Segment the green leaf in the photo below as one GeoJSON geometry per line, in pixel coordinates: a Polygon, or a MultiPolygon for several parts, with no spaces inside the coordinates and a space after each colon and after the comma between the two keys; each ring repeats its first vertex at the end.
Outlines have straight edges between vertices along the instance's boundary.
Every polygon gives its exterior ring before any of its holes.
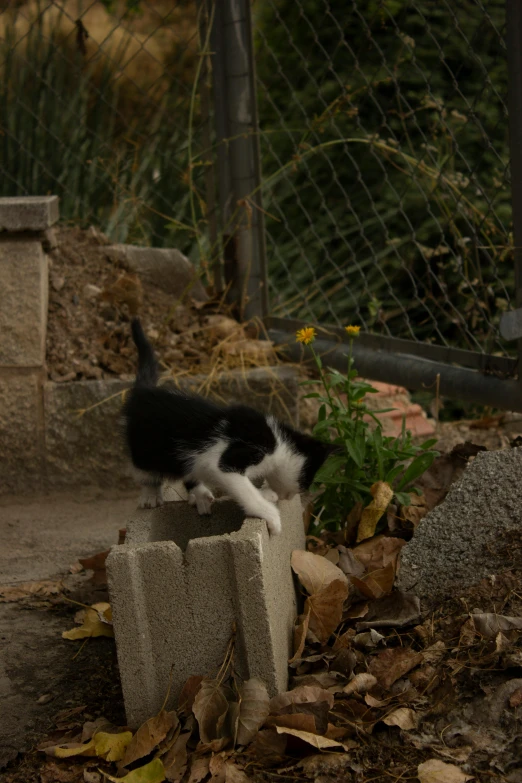
{"type": "Polygon", "coordinates": [[[397,488],[399,491],[419,477],[431,466],[435,458],[435,452],[423,452],[413,460],[406,470],[397,488]]]}
{"type": "Polygon", "coordinates": [[[408,493],[400,492],[395,492],[395,497],[400,505],[404,506],[408,506],[411,505],[411,497],[408,493]]]}
{"type": "Polygon", "coordinates": [[[420,444],[419,448],[423,450],[425,450],[429,449],[433,446],[438,442],[438,438],[432,438],[421,444],[420,444]]]}

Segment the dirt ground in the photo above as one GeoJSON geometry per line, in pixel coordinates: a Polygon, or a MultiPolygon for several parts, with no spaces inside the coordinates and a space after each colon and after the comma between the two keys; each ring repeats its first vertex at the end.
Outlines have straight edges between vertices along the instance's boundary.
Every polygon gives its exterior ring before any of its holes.
{"type": "Polygon", "coordinates": [[[46,361],[50,378],[57,382],[118,377],[127,380],[135,374],[135,350],[130,337],[129,319],[134,315],[139,315],[158,355],[162,368],[178,376],[241,367],[253,367],[277,363],[269,342],[255,339],[258,333],[255,327],[245,329],[230,318],[227,309],[221,301],[197,302],[187,299],[180,301],[151,283],[126,270],[107,250],[107,239],[98,230],[60,227],[57,231],[58,246],[50,252],[50,278],[46,361]]]}

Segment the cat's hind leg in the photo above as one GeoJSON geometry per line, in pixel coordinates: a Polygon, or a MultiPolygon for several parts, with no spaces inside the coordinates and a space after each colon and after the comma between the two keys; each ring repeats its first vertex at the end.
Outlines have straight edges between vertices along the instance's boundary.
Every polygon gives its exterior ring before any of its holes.
{"type": "Polygon", "coordinates": [[[212,493],[205,484],[191,481],[185,481],[184,485],[188,493],[188,501],[190,505],[195,505],[199,514],[202,515],[210,515],[211,513],[212,505],[215,499],[212,493]]]}

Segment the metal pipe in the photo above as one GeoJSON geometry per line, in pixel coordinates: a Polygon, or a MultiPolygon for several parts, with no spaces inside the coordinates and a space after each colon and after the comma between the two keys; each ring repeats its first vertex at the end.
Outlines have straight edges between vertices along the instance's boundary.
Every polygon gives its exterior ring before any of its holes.
{"type": "MultiPolygon", "coordinates": [[[[516,294],[516,308],[522,308],[522,3],[518,0],[506,0],[506,35],[508,79],[509,138],[510,146],[510,160],[514,249],[515,280],[516,294]]],[[[522,368],[522,339],[517,341],[519,364],[522,368]]]]}
{"type": "Polygon", "coordinates": [[[266,313],[266,266],[264,256],[264,225],[259,186],[260,174],[253,53],[252,33],[249,0],[222,0],[216,5],[214,26],[211,39],[215,89],[214,96],[218,150],[218,174],[223,236],[225,246],[225,272],[229,279],[231,298],[237,302],[243,318],[263,317],[266,313]]]}
{"type": "MultiPolygon", "coordinates": [[[[372,349],[365,346],[356,339],[353,343],[352,353],[357,371],[364,377],[374,380],[396,384],[411,389],[435,390],[439,375],[439,395],[512,411],[522,412],[522,395],[519,381],[502,379],[473,370],[444,364],[409,355],[372,349]]],[[[314,349],[322,357],[325,364],[343,372],[347,369],[348,345],[317,338],[314,343],[314,349]]],[[[268,335],[285,358],[295,362],[303,361],[307,356],[307,349],[295,341],[295,334],[270,328],[268,335]]]]}

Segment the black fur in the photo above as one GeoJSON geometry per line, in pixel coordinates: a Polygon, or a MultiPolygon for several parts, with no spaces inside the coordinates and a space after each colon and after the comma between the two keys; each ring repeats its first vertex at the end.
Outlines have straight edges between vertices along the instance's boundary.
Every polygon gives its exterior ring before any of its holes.
{"type": "MultiPolygon", "coordinates": [[[[129,392],[123,408],[126,425],[126,439],[133,465],[142,471],[166,478],[182,479],[190,475],[195,456],[204,452],[221,437],[230,442],[220,458],[219,466],[222,471],[244,474],[248,467],[258,465],[266,455],[273,453],[278,443],[264,414],[243,405],[220,406],[198,396],[157,386],[158,366],[153,350],[142,329],[138,318],[132,320],[132,335],[138,350],[138,367],[135,384],[129,392]]],[[[280,423],[280,430],[291,448],[306,457],[299,481],[300,488],[304,490],[309,487],[317,471],[331,452],[332,447],[280,423]]],[[[186,484],[188,491],[198,484],[188,479],[186,484]]]]}

